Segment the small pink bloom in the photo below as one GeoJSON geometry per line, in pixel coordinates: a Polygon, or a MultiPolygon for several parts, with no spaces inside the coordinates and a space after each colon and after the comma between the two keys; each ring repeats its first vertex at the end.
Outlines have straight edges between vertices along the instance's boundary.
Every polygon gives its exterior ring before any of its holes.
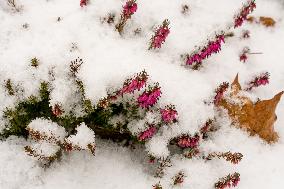
{"type": "Polygon", "coordinates": [[[217,35],[214,41],[209,41],[207,45],[208,46],[203,47],[200,51],[189,56],[187,56],[186,63],[186,65],[194,65],[201,64],[204,59],[206,59],[212,55],[212,54],[220,52],[221,48],[221,44],[225,42],[224,39],[224,35],[217,35]]]}
{"type": "Polygon", "coordinates": [[[145,108],[149,108],[149,107],[154,105],[158,100],[161,95],[161,92],[160,87],[156,86],[154,88],[148,91],[144,91],[138,98],[138,103],[140,107],[145,108]]]}
{"type": "Polygon", "coordinates": [[[82,7],[87,5],[88,1],[89,0],[80,0],[80,6],[82,7]]]}
{"type": "Polygon", "coordinates": [[[55,104],[55,105],[52,109],[53,116],[54,115],[57,117],[61,115],[62,115],[63,112],[60,106],[61,105],[55,104]]]}
{"type": "Polygon", "coordinates": [[[255,0],[252,0],[245,5],[244,6],[241,11],[236,17],[234,23],[234,28],[236,28],[242,25],[245,20],[247,20],[248,15],[256,8],[255,0]]]}
{"type": "Polygon", "coordinates": [[[253,81],[249,82],[249,87],[245,90],[251,90],[253,88],[263,85],[269,84],[269,73],[267,72],[265,73],[264,73],[259,76],[255,77],[253,81]]]}
{"type": "Polygon", "coordinates": [[[182,148],[194,148],[198,145],[199,141],[199,136],[197,135],[193,137],[185,136],[183,136],[178,139],[178,146],[180,146],[182,148]]]}
{"type": "Polygon", "coordinates": [[[153,126],[149,128],[145,131],[139,134],[138,139],[140,141],[144,141],[148,139],[152,138],[152,137],[156,132],[157,131],[156,127],[153,126]]]}
{"type": "Polygon", "coordinates": [[[248,58],[246,54],[247,53],[243,53],[244,54],[241,54],[239,59],[241,59],[239,60],[245,63],[246,62],[248,58]]]}
{"type": "Polygon", "coordinates": [[[162,120],[167,123],[170,123],[176,121],[177,115],[177,111],[172,107],[166,107],[165,109],[161,109],[160,112],[161,112],[162,120]]]}
{"type": "Polygon", "coordinates": [[[223,97],[224,92],[226,91],[229,85],[227,82],[225,82],[221,84],[215,91],[216,94],[214,98],[214,104],[216,105],[220,102],[223,97]]]}
{"type": "Polygon", "coordinates": [[[163,23],[163,25],[159,27],[155,33],[156,34],[152,37],[151,42],[149,49],[154,48],[154,49],[159,48],[161,48],[161,46],[165,41],[170,32],[170,30],[168,26],[169,26],[169,22],[168,20],[164,20],[163,23]]]}
{"type": "Polygon", "coordinates": [[[127,18],[131,17],[137,10],[137,5],[134,0],[131,0],[127,1],[125,5],[123,7],[123,16],[127,18]]]}
{"type": "Polygon", "coordinates": [[[142,88],[146,85],[146,80],[147,82],[148,77],[147,73],[144,71],[140,73],[135,77],[136,78],[126,80],[124,83],[123,87],[120,91],[120,94],[131,93],[132,93],[136,90],[140,90],[142,88]]]}

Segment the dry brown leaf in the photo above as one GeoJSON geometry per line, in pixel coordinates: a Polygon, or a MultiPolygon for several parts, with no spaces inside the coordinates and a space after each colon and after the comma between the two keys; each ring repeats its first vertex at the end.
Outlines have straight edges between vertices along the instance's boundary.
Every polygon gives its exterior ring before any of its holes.
{"type": "Polygon", "coordinates": [[[276,23],[277,22],[273,19],[274,18],[261,16],[258,18],[251,16],[249,16],[247,19],[248,22],[251,23],[256,23],[261,24],[267,27],[274,27],[276,23]]]}
{"type": "Polygon", "coordinates": [[[238,80],[238,74],[231,85],[230,98],[242,102],[237,104],[232,102],[232,101],[225,98],[222,99],[217,106],[222,107],[227,110],[229,115],[232,119],[235,124],[233,125],[240,125],[238,126],[245,129],[252,135],[257,135],[264,140],[270,143],[278,141],[278,134],[274,130],[274,123],[278,117],[275,115],[275,111],[278,104],[283,93],[283,91],[279,93],[269,100],[265,100],[254,103],[247,97],[239,93],[242,91],[242,90],[238,80]]]}
{"type": "Polygon", "coordinates": [[[274,27],[276,22],[275,21],[273,18],[269,17],[260,17],[259,19],[260,23],[267,27],[274,27]]]}

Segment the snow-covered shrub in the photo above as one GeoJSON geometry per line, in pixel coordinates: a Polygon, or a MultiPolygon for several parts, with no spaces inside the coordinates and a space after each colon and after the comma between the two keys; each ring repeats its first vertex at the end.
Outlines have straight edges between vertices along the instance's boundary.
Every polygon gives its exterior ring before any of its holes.
{"type": "MultiPolygon", "coordinates": [[[[86,98],[84,84],[78,75],[83,60],[78,58],[70,63],[69,73],[64,75],[70,82],[68,93],[60,96],[56,91],[56,85],[57,79],[55,75],[48,81],[42,82],[39,89],[39,96],[32,96],[19,102],[14,108],[8,108],[4,113],[7,123],[6,128],[2,134],[3,138],[12,135],[17,135],[31,138],[34,142],[30,145],[25,147],[27,154],[35,157],[49,164],[60,157],[63,152],[68,152],[74,150],[86,150],[94,154],[95,150],[95,134],[101,138],[106,138],[115,141],[125,142],[132,145],[139,144],[144,144],[149,157],[149,161],[155,168],[155,177],[162,177],[166,172],[168,167],[172,166],[171,159],[174,155],[183,158],[199,158],[205,161],[208,161],[214,158],[222,158],[234,164],[239,162],[242,158],[242,154],[227,152],[208,153],[198,148],[204,140],[208,140],[210,133],[217,130],[214,120],[209,119],[196,133],[192,134],[185,131],[181,132],[179,128],[178,111],[173,105],[160,106],[158,101],[162,96],[162,92],[161,88],[157,82],[152,82],[147,73],[143,71],[125,80],[122,86],[110,91],[107,96],[101,99],[97,104],[93,105],[90,100],[86,98]],[[64,95],[70,99],[72,96],[72,101],[66,101],[64,95]],[[171,132],[166,134],[166,130],[171,132]]],[[[173,178],[173,185],[181,184],[186,177],[185,173],[181,171],[173,178]]],[[[64,72],[59,74],[63,76],[64,72]]]]}
{"type": "Polygon", "coordinates": [[[76,127],[77,134],[68,135],[64,127],[60,126],[56,123],[46,119],[42,118],[36,118],[36,119],[31,121],[31,123],[27,127],[28,132],[31,139],[36,142],[30,145],[25,147],[25,151],[26,151],[28,155],[35,157],[43,161],[44,164],[49,164],[60,157],[63,151],[69,152],[73,150],[89,150],[93,155],[95,151],[95,136],[94,131],[90,129],[83,123],[76,127]]]}
{"type": "Polygon", "coordinates": [[[126,4],[123,6],[123,10],[121,14],[120,20],[119,21],[116,25],[116,28],[119,33],[122,34],[125,24],[126,26],[127,20],[129,20],[133,14],[137,11],[137,5],[136,0],[127,0],[126,4]]]}

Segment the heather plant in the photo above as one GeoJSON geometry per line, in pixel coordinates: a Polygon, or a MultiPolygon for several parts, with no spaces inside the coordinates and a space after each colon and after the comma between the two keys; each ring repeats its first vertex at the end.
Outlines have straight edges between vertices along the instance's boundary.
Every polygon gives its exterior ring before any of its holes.
{"type": "Polygon", "coordinates": [[[258,87],[262,85],[266,85],[269,84],[269,78],[270,74],[267,72],[266,72],[259,74],[260,75],[254,77],[251,81],[248,82],[248,86],[247,86],[246,90],[250,91],[251,90],[254,88],[258,87]]]}
{"type": "Polygon", "coordinates": [[[127,20],[129,20],[133,14],[137,11],[137,5],[136,0],[128,0],[124,6],[123,5],[123,10],[121,14],[120,20],[119,21],[116,25],[116,28],[119,33],[122,34],[124,28],[127,22],[127,20]]]}
{"type": "Polygon", "coordinates": [[[80,0],[80,6],[82,7],[87,6],[87,5],[89,1],[87,0],[80,0]]]}
{"type": "MultiPolygon", "coordinates": [[[[4,113],[4,118],[6,121],[6,128],[1,134],[2,137],[6,138],[12,135],[22,136],[31,140],[31,144],[26,146],[25,150],[28,155],[39,159],[42,164],[47,166],[56,160],[59,160],[62,154],[67,154],[71,151],[78,150],[78,151],[85,150],[95,155],[95,135],[103,139],[110,139],[117,142],[123,142],[127,145],[144,144],[149,157],[149,162],[155,169],[154,176],[161,178],[167,170],[167,168],[172,166],[171,157],[176,154],[182,158],[190,159],[196,157],[208,161],[215,157],[222,158],[235,164],[239,162],[242,156],[240,153],[234,154],[217,152],[204,157],[205,152],[199,149],[200,143],[209,139],[210,133],[217,131],[214,120],[210,119],[194,134],[186,133],[182,133],[171,136],[161,148],[165,148],[165,150],[158,150],[152,146],[153,142],[161,133],[160,131],[161,127],[170,127],[174,124],[178,124],[178,111],[174,105],[168,105],[161,107],[158,102],[162,95],[161,88],[157,82],[150,81],[148,74],[143,71],[125,80],[121,87],[108,92],[107,96],[99,100],[97,104],[93,105],[90,99],[88,99],[85,93],[85,86],[78,74],[83,63],[82,59],[78,58],[70,62],[69,73],[65,75],[75,87],[75,102],[77,106],[70,105],[73,109],[67,109],[63,102],[52,99],[54,89],[53,84],[56,80],[56,75],[50,70],[50,81],[44,81],[40,84],[38,96],[31,96],[22,100],[14,107],[7,107],[4,113]],[[72,110],[78,108],[80,112],[72,110]]],[[[173,185],[181,184],[185,178],[184,172],[180,171],[173,179],[173,185]]]]}
{"type": "MultiPolygon", "coordinates": [[[[178,108],[171,104],[163,106],[158,102],[162,97],[162,90],[158,82],[151,81],[145,70],[126,79],[121,86],[110,89],[106,96],[102,98],[95,104],[87,97],[84,83],[79,76],[80,69],[83,63],[83,59],[77,58],[69,64],[69,73],[61,73],[69,81],[71,90],[70,95],[73,101],[68,104],[65,100],[54,99],[56,76],[51,69],[49,80],[42,81],[38,90],[39,95],[33,95],[18,102],[15,107],[7,107],[4,113],[6,128],[1,134],[4,139],[12,135],[22,136],[31,140],[31,144],[25,147],[26,153],[40,160],[44,165],[48,165],[54,161],[60,159],[61,156],[75,150],[80,151],[85,150],[95,155],[95,139],[97,135],[103,139],[110,139],[116,142],[122,142],[126,145],[140,145],[144,146],[148,156],[150,165],[155,168],[154,177],[162,178],[169,167],[173,166],[171,160],[173,156],[189,160],[195,158],[206,163],[215,158],[222,159],[233,164],[238,164],[244,156],[240,153],[224,152],[212,152],[208,154],[200,148],[201,143],[209,139],[212,134],[219,129],[216,119],[210,118],[194,133],[183,131],[178,133],[179,117],[178,108]],[[163,137],[163,128],[173,129],[173,134],[162,140],[158,139],[163,137]],[[161,142],[158,151],[153,144],[161,142]]],[[[224,31],[218,33],[195,51],[185,56],[185,64],[189,67],[196,70],[202,66],[203,61],[220,52],[226,38],[233,36],[232,32],[224,31]]],[[[160,49],[170,32],[169,21],[165,20],[156,30],[151,39],[149,49],[160,49]]],[[[115,27],[121,35],[127,22],[137,10],[137,4],[135,0],[128,0],[124,6],[118,22],[115,27]]],[[[255,7],[255,2],[252,0],[243,6],[239,14],[234,18],[234,28],[241,26],[255,7]]],[[[220,179],[215,185],[215,189],[220,189],[237,185],[240,179],[239,173],[234,173],[220,179]]],[[[212,101],[216,105],[221,101],[225,92],[228,88],[228,83],[224,82],[215,90],[215,95],[212,101]]],[[[269,75],[264,74],[251,81],[247,90],[268,83],[269,75]]],[[[182,170],[172,177],[172,185],[181,185],[187,177],[182,170]]],[[[12,82],[8,79],[5,83],[5,87],[9,95],[19,95],[15,90],[12,82]]],[[[115,15],[110,14],[101,22],[114,23],[115,15]]],[[[39,65],[38,58],[33,58],[30,65],[36,69],[39,65]]],[[[182,14],[188,14],[189,5],[182,5],[182,14]]],[[[80,7],[87,6],[89,0],[80,0],[80,7]]],[[[155,189],[162,189],[160,182],[152,186],[155,189]]],[[[243,33],[243,38],[249,38],[249,32],[243,33]]],[[[245,62],[247,58],[247,52],[240,60],[245,62]]],[[[71,52],[77,49],[77,44],[72,46],[71,52]]]]}
{"type": "Polygon", "coordinates": [[[248,19],[248,15],[256,8],[255,0],[249,0],[246,4],[242,7],[240,12],[235,16],[234,27],[235,28],[240,27],[244,22],[244,21],[248,19]]]}
{"type": "Polygon", "coordinates": [[[232,173],[234,174],[230,174],[225,177],[221,178],[218,182],[215,183],[215,189],[223,189],[229,187],[229,188],[231,187],[235,187],[237,186],[239,181],[240,181],[240,174],[238,173],[232,173]]]}
{"type": "Polygon", "coordinates": [[[156,29],[155,33],[152,37],[150,41],[150,45],[148,49],[148,50],[153,49],[161,48],[161,46],[165,41],[170,32],[169,24],[170,24],[168,20],[167,19],[163,21],[162,25],[157,28],[159,29],[156,29]]]}
{"type": "MultiPolygon", "coordinates": [[[[200,46],[196,49],[191,52],[186,54],[182,56],[184,60],[186,66],[194,70],[198,70],[202,65],[202,62],[206,59],[213,55],[219,53],[221,50],[222,44],[225,43],[225,39],[231,35],[230,29],[233,27],[231,26],[225,30],[221,32],[210,39],[208,41],[204,46],[200,46]]],[[[243,23],[244,21],[248,19],[248,15],[256,8],[255,0],[249,0],[243,6],[237,15],[235,16],[234,21],[234,28],[240,27],[243,23]]],[[[240,60],[245,62],[247,58],[246,54],[243,54],[243,57],[241,54],[240,60]]]]}
{"type": "Polygon", "coordinates": [[[202,65],[202,61],[208,58],[213,54],[219,53],[221,51],[221,47],[222,43],[225,43],[225,37],[223,31],[221,34],[214,36],[216,37],[212,40],[209,40],[208,43],[204,47],[200,48],[196,51],[190,54],[186,55],[186,62],[185,64],[189,66],[191,68],[195,70],[200,69],[198,68],[202,65]]]}

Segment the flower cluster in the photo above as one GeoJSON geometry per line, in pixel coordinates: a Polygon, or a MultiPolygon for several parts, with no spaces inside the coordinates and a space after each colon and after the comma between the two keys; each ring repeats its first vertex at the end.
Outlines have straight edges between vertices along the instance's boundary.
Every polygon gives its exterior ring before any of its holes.
{"type": "Polygon", "coordinates": [[[263,85],[269,84],[269,78],[270,74],[267,72],[261,74],[260,75],[255,77],[252,81],[250,81],[248,85],[249,85],[246,90],[251,90],[256,87],[263,85]]]}
{"type": "Polygon", "coordinates": [[[172,123],[177,121],[177,116],[178,114],[173,105],[168,105],[170,106],[166,106],[163,110],[162,108],[160,111],[162,118],[162,120],[166,123],[172,123]]]}
{"type": "Polygon", "coordinates": [[[146,130],[140,133],[138,137],[138,140],[141,141],[146,141],[148,139],[152,138],[155,133],[156,135],[157,129],[157,128],[153,126],[150,127],[146,130]]]}
{"type": "Polygon", "coordinates": [[[202,138],[202,139],[206,139],[208,136],[208,134],[209,132],[214,130],[213,124],[213,120],[212,119],[208,119],[210,120],[207,120],[205,124],[201,127],[200,131],[202,138]]]}
{"type": "Polygon", "coordinates": [[[142,73],[137,74],[137,76],[136,77],[131,79],[127,79],[124,83],[123,87],[120,92],[121,94],[132,93],[136,90],[140,90],[142,88],[146,85],[146,80],[147,82],[148,77],[147,73],[144,71],[140,72],[142,73]]]}
{"type": "Polygon", "coordinates": [[[80,6],[82,7],[87,5],[88,1],[89,0],[80,0],[80,6]]]}
{"type": "Polygon", "coordinates": [[[248,54],[250,53],[250,49],[247,47],[245,47],[239,57],[239,59],[240,61],[245,63],[246,62],[248,58],[248,54]]]}
{"type": "Polygon", "coordinates": [[[179,173],[178,171],[178,175],[177,173],[173,178],[173,185],[183,184],[182,183],[184,182],[184,178],[185,176],[184,172],[180,171],[179,173]]]}
{"type": "Polygon", "coordinates": [[[253,11],[256,7],[255,0],[249,0],[242,8],[240,12],[235,18],[234,24],[234,28],[240,27],[247,18],[250,13],[253,12],[253,11]]]}
{"type": "Polygon", "coordinates": [[[127,1],[125,5],[123,7],[123,17],[128,18],[129,18],[137,11],[137,7],[136,0],[131,0],[127,1]]]}
{"type": "Polygon", "coordinates": [[[233,153],[229,152],[219,153],[213,152],[215,153],[211,153],[205,158],[208,160],[210,160],[214,158],[215,157],[220,158],[218,159],[222,158],[226,159],[225,160],[230,162],[234,164],[238,164],[242,159],[243,155],[240,153],[233,153]]]}
{"type": "Polygon", "coordinates": [[[238,184],[240,180],[240,174],[238,173],[232,173],[234,174],[230,174],[225,177],[221,178],[216,184],[215,182],[215,189],[223,189],[227,187],[236,187],[238,184]]]}
{"type": "Polygon", "coordinates": [[[136,0],[128,0],[124,6],[123,7],[123,11],[122,11],[120,20],[118,24],[116,24],[116,28],[120,34],[121,34],[128,19],[130,19],[133,14],[137,11],[137,5],[136,0]]]}
{"type": "Polygon", "coordinates": [[[60,105],[59,104],[55,104],[52,109],[53,116],[54,115],[57,117],[62,115],[63,111],[60,105]]]}
{"type": "Polygon", "coordinates": [[[140,107],[144,108],[148,108],[154,105],[158,100],[161,95],[161,91],[159,86],[157,82],[153,87],[149,87],[149,89],[143,92],[138,98],[138,103],[140,107]]]}
{"type": "Polygon", "coordinates": [[[216,94],[214,98],[214,104],[216,105],[220,102],[223,97],[224,92],[228,89],[229,85],[229,84],[228,82],[224,82],[215,90],[215,94],[216,94]]]}
{"type": "Polygon", "coordinates": [[[166,20],[168,19],[164,20],[162,25],[160,26],[159,27],[156,31],[154,36],[152,36],[150,44],[149,50],[153,48],[153,49],[160,48],[161,48],[161,46],[165,41],[170,32],[169,25],[170,24],[168,20],[166,20]]]}
{"type": "Polygon", "coordinates": [[[188,65],[192,67],[193,69],[197,69],[200,67],[203,60],[208,58],[209,57],[213,54],[220,52],[222,43],[225,43],[225,38],[224,34],[220,34],[222,35],[216,35],[215,39],[213,41],[209,41],[207,44],[207,45],[197,52],[190,54],[192,55],[187,55],[186,61],[186,65],[188,65]]]}
{"type": "Polygon", "coordinates": [[[187,135],[182,135],[184,136],[179,137],[177,143],[179,147],[184,148],[194,148],[198,146],[200,137],[197,133],[195,136],[191,137],[187,135]]]}

